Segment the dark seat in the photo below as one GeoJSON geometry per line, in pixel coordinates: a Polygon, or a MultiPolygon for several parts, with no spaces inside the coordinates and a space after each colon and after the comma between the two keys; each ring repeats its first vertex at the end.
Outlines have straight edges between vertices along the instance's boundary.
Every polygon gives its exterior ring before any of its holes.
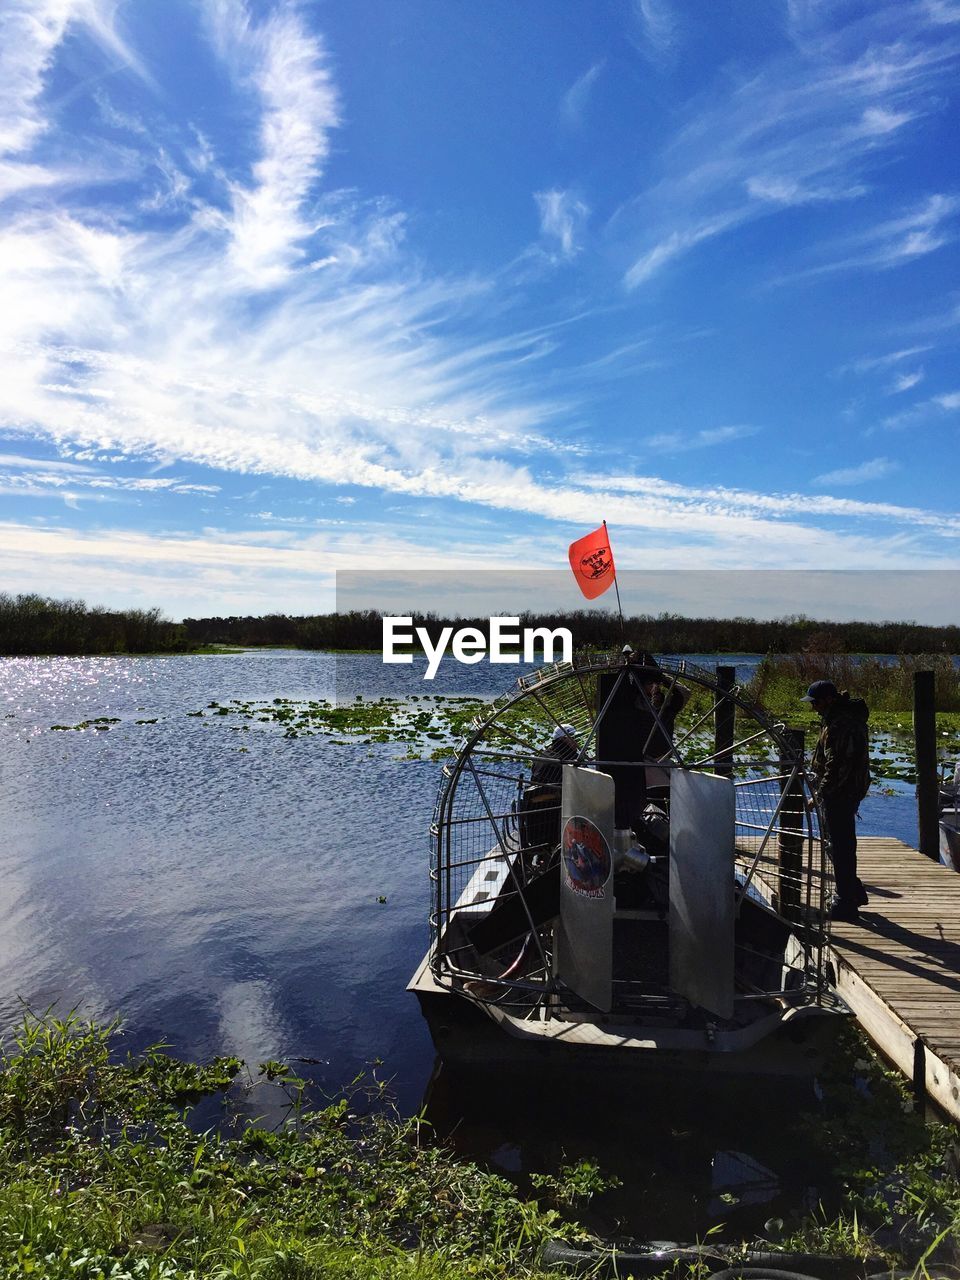
{"type": "Polygon", "coordinates": [[[530,785],[523,789],[517,812],[521,848],[525,850],[544,847],[551,849],[560,842],[561,793],[558,788],[546,785],[530,785]]]}

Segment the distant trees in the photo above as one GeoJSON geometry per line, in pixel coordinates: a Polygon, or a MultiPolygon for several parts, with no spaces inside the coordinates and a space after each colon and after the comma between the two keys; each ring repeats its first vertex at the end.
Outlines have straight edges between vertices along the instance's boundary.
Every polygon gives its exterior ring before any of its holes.
{"type": "Polygon", "coordinates": [[[97,607],[89,608],[82,601],[49,599],[36,594],[11,595],[0,592],[0,654],[5,656],[180,652],[190,647],[182,625],[163,619],[160,609],[112,611],[97,607]]]}
{"type": "MultiPolygon", "coordinates": [[[[0,593],[0,655],[181,652],[209,645],[276,646],[338,650],[381,650],[383,617],[375,610],[304,616],[273,615],[188,618],[178,625],[163,618],[159,609],[110,611],[70,600],[53,600],[33,594],[11,595],[0,593]]],[[[778,620],[689,618],[671,614],[633,616],[625,621],[625,635],[632,647],[658,653],[689,654],[736,653],[805,654],[881,653],[886,654],[960,654],[960,627],[932,627],[900,622],[823,623],[799,615],[778,620]]],[[[624,641],[616,615],[580,609],[566,614],[522,614],[519,626],[570,627],[576,648],[605,650],[619,647],[624,641]]],[[[414,616],[414,626],[425,627],[434,640],[444,626],[473,626],[488,634],[488,617],[448,619],[428,614],[414,616]]]]}
{"type": "MultiPolygon", "coordinates": [[[[826,623],[797,615],[779,620],[688,618],[673,614],[633,616],[625,620],[625,633],[632,647],[658,653],[696,654],[725,653],[960,653],[960,627],[930,627],[907,622],[878,622],[826,623]]],[[[382,639],[381,613],[372,610],[310,616],[222,617],[184,620],[183,625],[191,644],[290,645],[303,648],[380,650],[382,639]]],[[[608,613],[580,610],[567,613],[522,614],[520,626],[570,627],[577,648],[605,650],[623,644],[618,617],[608,613]]],[[[414,626],[425,626],[434,640],[444,625],[474,626],[487,635],[489,623],[488,617],[451,619],[414,614],[414,626]]]]}

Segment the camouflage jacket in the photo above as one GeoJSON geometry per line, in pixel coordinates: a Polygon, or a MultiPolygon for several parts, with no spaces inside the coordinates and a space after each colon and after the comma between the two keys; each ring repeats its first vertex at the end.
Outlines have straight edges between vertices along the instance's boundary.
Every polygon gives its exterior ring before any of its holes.
{"type": "Polygon", "coordinates": [[[811,766],[819,781],[819,794],[823,798],[843,797],[858,804],[869,791],[870,781],[867,724],[869,713],[866,703],[843,692],[825,714],[823,726],[813,753],[811,766]]]}

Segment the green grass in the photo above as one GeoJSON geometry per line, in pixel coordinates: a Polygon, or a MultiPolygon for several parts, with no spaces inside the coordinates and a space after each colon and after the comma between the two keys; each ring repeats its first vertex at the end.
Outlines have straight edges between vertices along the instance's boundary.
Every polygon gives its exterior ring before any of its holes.
{"type": "MultiPolygon", "coordinates": [[[[244,1070],[238,1058],[219,1058],[204,1067],[181,1063],[158,1048],[122,1063],[110,1057],[112,1027],[85,1026],[73,1015],[65,1019],[27,1017],[13,1047],[0,1058],[0,1276],[49,1280],[161,1280],[234,1276],[297,1280],[323,1276],[494,1280],[533,1275],[539,1249],[562,1225],[558,1209],[518,1197],[508,1182],[471,1164],[458,1162],[433,1143],[420,1119],[403,1119],[384,1106],[382,1085],[357,1086],[333,1104],[313,1110],[304,1100],[304,1082],[280,1063],[264,1063],[259,1076],[281,1082],[290,1101],[288,1123],[275,1130],[252,1125],[235,1138],[222,1131],[199,1132],[188,1123],[188,1108],[202,1097],[234,1087],[244,1070]]],[[[580,1166],[550,1189],[578,1200],[599,1184],[591,1169],[580,1166]]],[[[587,1234],[570,1225],[573,1239],[587,1234]]]]}
{"type": "MultiPolygon", "coordinates": [[[[271,1130],[255,1123],[237,1133],[228,1122],[202,1133],[190,1121],[190,1107],[213,1094],[228,1099],[252,1081],[239,1059],[222,1056],[203,1066],[180,1062],[158,1047],[120,1061],[110,1052],[116,1027],[28,1015],[14,1043],[0,1055],[0,1278],[34,1276],[49,1280],[215,1280],[232,1276],[272,1280],[469,1280],[518,1280],[538,1276],[537,1259],[548,1238],[591,1241],[576,1217],[610,1183],[589,1160],[530,1178],[539,1198],[523,1198],[508,1181],[455,1157],[434,1142],[421,1118],[401,1118],[387,1104],[384,1086],[374,1078],[354,1083],[335,1103],[311,1107],[303,1080],[280,1062],[263,1062],[255,1076],[283,1089],[289,1104],[286,1122],[271,1130]]],[[[824,1086],[827,1102],[805,1120],[830,1152],[847,1188],[847,1207],[837,1216],[795,1214],[772,1239],[743,1245],[850,1254],[898,1261],[928,1257],[956,1240],[960,1219],[955,1130],[922,1124],[899,1077],[881,1064],[851,1029],[824,1086]]],[[[741,1248],[732,1241],[723,1247],[733,1261],[741,1248]]]]}

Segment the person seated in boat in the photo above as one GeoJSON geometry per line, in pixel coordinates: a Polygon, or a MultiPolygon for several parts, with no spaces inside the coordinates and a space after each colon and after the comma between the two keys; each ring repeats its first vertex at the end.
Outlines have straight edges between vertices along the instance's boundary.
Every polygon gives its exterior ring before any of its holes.
{"type": "MultiPolygon", "coordinates": [[[[691,695],[691,691],[661,669],[654,658],[646,653],[633,653],[628,658],[628,663],[637,668],[634,682],[638,690],[635,700],[637,714],[637,734],[644,759],[655,761],[669,760],[672,754],[673,736],[676,720],[691,695]]],[[[669,792],[670,770],[655,762],[644,769],[647,796],[651,799],[663,799],[669,792]]]]}
{"type": "Polygon", "coordinates": [[[540,756],[536,758],[532,766],[530,779],[531,785],[560,787],[562,783],[562,764],[574,762],[578,754],[579,746],[576,728],[570,724],[559,724],[553,731],[551,742],[540,756]]]}

